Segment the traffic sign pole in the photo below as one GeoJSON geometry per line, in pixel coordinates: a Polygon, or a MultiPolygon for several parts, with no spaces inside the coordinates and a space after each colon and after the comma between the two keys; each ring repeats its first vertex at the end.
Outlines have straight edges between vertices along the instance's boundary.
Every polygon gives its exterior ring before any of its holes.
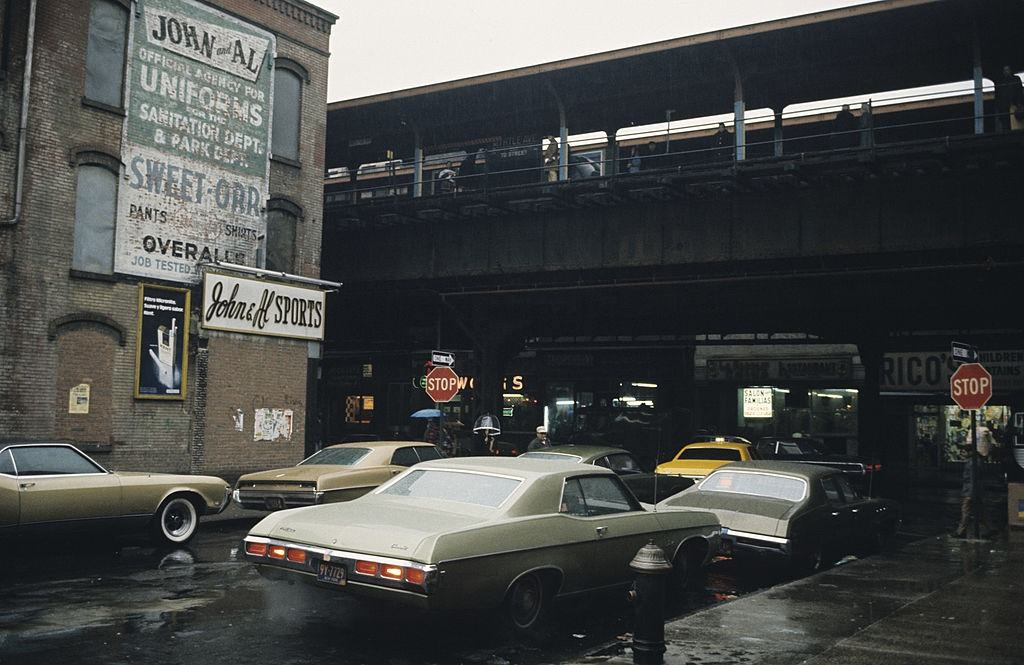
{"type": "Polygon", "coordinates": [[[971,497],[974,526],[974,539],[980,539],[980,522],[982,514],[982,484],[980,474],[980,458],[978,446],[977,419],[977,410],[971,410],[971,420],[973,447],[972,458],[971,462],[973,479],[972,484],[972,495],[971,497]]]}

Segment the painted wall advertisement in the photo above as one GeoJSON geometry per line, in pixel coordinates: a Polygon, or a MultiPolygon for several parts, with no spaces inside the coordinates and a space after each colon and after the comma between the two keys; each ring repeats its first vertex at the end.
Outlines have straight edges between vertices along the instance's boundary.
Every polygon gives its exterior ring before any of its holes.
{"type": "Polygon", "coordinates": [[[272,115],[272,61],[276,47],[272,34],[191,0],[138,0],[128,59],[127,113],[122,152],[126,173],[119,189],[116,235],[115,272],[193,284],[199,280],[198,261],[220,260],[254,266],[265,229],[264,203],[268,196],[270,123],[272,115]]]}
{"type": "Polygon", "coordinates": [[[323,340],[325,329],[325,293],[318,289],[301,287],[262,280],[206,272],[203,281],[202,325],[206,329],[310,340],[323,340]]]}
{"type": "Polygon", "coordinates": [[[186,394],[190,299],[190,290],[139,284],[139,321],[137,333],[135,397],[141,399],[183,400],[186,394]]]}

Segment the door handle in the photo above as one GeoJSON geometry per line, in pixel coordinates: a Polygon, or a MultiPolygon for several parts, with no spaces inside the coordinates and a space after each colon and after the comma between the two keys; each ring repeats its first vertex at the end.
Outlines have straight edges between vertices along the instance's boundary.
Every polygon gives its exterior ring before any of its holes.
{"type": "Polygon", "coordinates": [[[26,482],[24,483],[20,483],[19,487],[22,489],[26,489],[32,487],[33,487],[37,484],[33,482],[26,482]]]}
{"type": "Polygon", "coordinates": [[[597,532],[598,537],[602,537],[606,534],[607,530],[607,526],[599,526],[595,528],[596,534],[597,532]]]}

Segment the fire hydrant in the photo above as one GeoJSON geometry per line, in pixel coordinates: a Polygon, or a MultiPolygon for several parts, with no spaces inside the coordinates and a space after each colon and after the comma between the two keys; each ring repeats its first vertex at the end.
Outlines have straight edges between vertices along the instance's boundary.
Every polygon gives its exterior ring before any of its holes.
{"type": "Polygon", "coordinates": [[[633,589],[630,593],[631,600],[635,603],[635,622],[633,642],[633,662],[638,665],[659,665],[664,662],[663,657],[665,651],[664,628],[664,610],[666,590],[666,577],[673,567],[666,559],[663,551],[651,541],[639,550],[630,563],[630,568],[636,572],[633,589]]]}

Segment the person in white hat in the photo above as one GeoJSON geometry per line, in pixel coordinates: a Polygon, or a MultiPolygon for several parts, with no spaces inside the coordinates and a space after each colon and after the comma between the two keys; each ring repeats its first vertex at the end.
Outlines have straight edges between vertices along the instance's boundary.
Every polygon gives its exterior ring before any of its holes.
{"type": "Polygon", "coordinates": [[[548,438],[547,428],[543,425],[536,427],[536,436],[528,445],[528,450],[536,450],[551,447],[551,443],[548,438]]]}

